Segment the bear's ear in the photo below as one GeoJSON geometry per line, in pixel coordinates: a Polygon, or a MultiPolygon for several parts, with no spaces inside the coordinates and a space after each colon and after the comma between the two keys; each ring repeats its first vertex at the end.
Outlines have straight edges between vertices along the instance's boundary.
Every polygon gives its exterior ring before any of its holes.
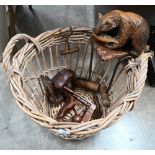
{"type": "Polygon", "coordinates": [[[122,11],[118,10],[114,10],[114,13],[120,13],[122,11]]]}
{"type": "Polygon", "coordinates": [[[98,13],[98,18],[101,19],[102,18],[102,14],[100,13],[98,13]]]}

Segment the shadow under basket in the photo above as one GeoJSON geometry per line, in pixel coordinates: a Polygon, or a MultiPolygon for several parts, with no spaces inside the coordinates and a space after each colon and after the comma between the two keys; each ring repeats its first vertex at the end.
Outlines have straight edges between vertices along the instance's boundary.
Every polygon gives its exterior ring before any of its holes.
{"type": "Polygon", "coordinates": [[[152,56],[151,52],[143,53],[138,57],[127,60],[120,64],[117,70],[112,83],[110,82],[116,65],[118,64],[118,59],[107,61],[102,61],[97,54],[96,49],[96,45],[91,41],[92,29],[81,27],[66,27],[68,28],[57,29],[45,32],[34,38],[31,37],[25,34],[18,34],[10,40],[3,54],[3,66],[8,74],[11,90],[16,100],[17,105],[37,123],[44,127],[48,128],[52,133],[65,139],[82,139],[93,135],[99,131],[112,125],[125,114],[133,108],[144,87],[147,72],[148,62],[148,58],[152,56]],[[56,106],[49,106],[49,105],[46,99],[45,92],[40,79],[40,75],[46,75],[51,78],[58,72],[64,69],[66,68],[74,70],[77,76],[94,81],[100,86],[95,103],[97,107],[96,114],[90,121],[83,123],[78,123],[69,121],[59,122],[55,119],[58,112],[62,105],[56,106]],[[21,40],[25,40],[25,44],[11,59],[11,53],[15,44],[21,40]],[[109,89],[106,95],[103,88],[109,89]],[[65,50],[69,48],[71,50],[65,50]]]}

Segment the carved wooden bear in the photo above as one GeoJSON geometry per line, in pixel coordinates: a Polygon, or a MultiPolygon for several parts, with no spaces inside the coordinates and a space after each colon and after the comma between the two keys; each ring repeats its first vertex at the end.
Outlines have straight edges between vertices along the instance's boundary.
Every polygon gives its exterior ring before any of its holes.
{"type": "Polygon", "coordinates": [[[147,22],[144,18],[139,15],[135,13],[130,12],[126,12],[118,10],[113,10],[104,15],[103,16],[100,12],[99,15],[99,19],[95,30],[94,37],[98,40],[106,44],[104,45],[111,49],[117,49],[123,47],[127,42],[130,39],[133,47],[138,53],[139,54],[146,50],[146,47],[149,36],[149,26],[147,22]],[[111,36],[106,33],[110,31],[117,28],[118,28],[118,32],[116,36],[111,36]]]}

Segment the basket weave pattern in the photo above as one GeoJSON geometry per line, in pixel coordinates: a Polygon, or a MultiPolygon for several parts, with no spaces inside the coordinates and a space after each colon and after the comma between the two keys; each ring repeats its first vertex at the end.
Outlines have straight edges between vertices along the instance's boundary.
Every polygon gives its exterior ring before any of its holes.
{"type": "Polygon", "coordinates": [[[86,77],[90,76],[92,81],[93,80],[99,83],[103,83],[107,86],[109,83],[116,61],[104,62],[100,60],[94,51],[92,70],[89,76],[89,65],[91,54],[91,35],[92,33],[90,29],[82,27],[69,27],[61,29],[57,29],[45,32],[34,38],[31,37],[25,34],[18,34],[10,40],[3,54],[3,65],[8,74],[11,90],[16,100],[17,105],[37,123],[44,127],[48,128],[53,133],[56,135],[66,139],[79,139],[91,136],[102,129],[110,126],[116,122],[125,114],[131,110],[134,106],[143,89],[145,83],[147,72],[148,62],[148,58],[152,56],[150,52],[141,54],[138,58],[128,60],[125,66],[119,69],[109,92],[110,102],[110,108],[106,110],[100,105],[104,114],[101,118],[92,120],[86,123],[64,122],[57,122],[54,118],[61,106],[55,107],[53,106],[50,110],[45,97],[43,88],[39,80],[40,74],[45,74],[52,78],[59,70],[66,68],[70,68],[74,70],[76,74],[82,77],[86,77]],[[72,53],[67,55],[63,55],[62,52],[66,45],[66,41],[67,39],[70,43],[71,48],[79,48],[79,52],[72,53]],[[21,40],[25,40],[25,44],[13,57],[11,62],[11,53],[16,43],[21,40]]]}

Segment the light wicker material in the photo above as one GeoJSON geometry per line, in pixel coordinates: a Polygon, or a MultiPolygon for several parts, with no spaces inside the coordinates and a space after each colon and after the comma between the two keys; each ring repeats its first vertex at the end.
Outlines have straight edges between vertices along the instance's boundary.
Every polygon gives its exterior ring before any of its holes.
{"type": "MultiPolygon", "coordinates": [[[[111,88],[109,92],[110,103],[110,108],[106,110],[104,108],[104,101],[101,101],[102,110],[103,114],[101,118],[92,120],[86,123],[64,122],[57,122],[54,118],[61,106],[51,108],[50,110],[45,97],[43,88],[39,78],[40,74],[45,74],[51,77],[64,68],[70,68],[75,70],[76,74],[82,77],[86,77],[90,76],[90,78],[98,83],[108,86],[112,73],[117,62],[117,60],[106,62],[101,62],[94,49],[92,71],[89,75],[89,69],[92,45],[91,38],[92,32],[89,28],[79,27],[67,27],[67,28],[51,30],[41,34],[35,38],[33,38],[25,34],[18,34],[10,40],[3,54],[3,65],[8,74],[11,91],[16,99],[17,105],[37,123],[44,127],[48,128],[53,133],[56,135],[66,139],[79,139],[91,136],[102,129],[110,126],[125,114],[132,109],[141,93],[144,86],[147,73],[148,62],[148,58],[152,56],[151,52],[143,53],[136,59],[131,59],[125,64],[120,66],[117,72],[111,88]],[[67,37],[71,46],[80,48],[79,52],[67,55],[60,55],[66,44],[67,37]],[[13,48],[17,42],[24,39],[26,41],[25,45],[13,56],[12,61],[10,61],[11,55],[13,48]]],[[[104,99],[105,95],[100,94],[104,99]]]]}

